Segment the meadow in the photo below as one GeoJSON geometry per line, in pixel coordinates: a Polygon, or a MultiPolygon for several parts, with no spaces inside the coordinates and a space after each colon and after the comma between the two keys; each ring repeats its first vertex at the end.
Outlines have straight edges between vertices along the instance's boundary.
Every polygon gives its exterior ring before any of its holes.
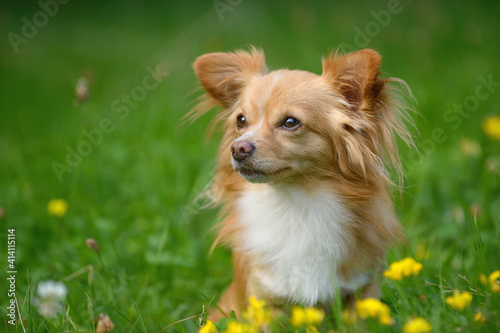
{"type": "MultiPolygon", "coordinates": [[[[423,265],[421,270],[395,280],[381,275],[382,301],[390,311],[391,323],[343,312],[338,304],[313,326],[320,331],[361,332],[401,332],[408,321],[419,316],[432,325],[432,332],[500,332],[500,287],[494,272],[500,269],[500,46],[498,42],[500,3],[493,1],[458,2],[402,1],[321,2],[224,0],[210,1],[46,1],[0,4],[0,34],[3,38],[0,56],[0,299],[0,332],[104,332],[107,316],[117,332],[197,332],[205,320],[204,311],[231,281],[230,254],[222,247],[208,255],[214,236],[211,230],[217,220],[217,209],[203,209],[204,202],[197,199],[211,179],[220,132],[206,140],[212,113],[191,124],[182,122],[201,92],[190,64],[201,54],[256,46],[264,49],[269,68],[303,69],[320,74],[322,57],[338,47],[345,52],[369,46],[383,55],[382,72],[405,80],[415,95],[414,135],[418,152],[401,145],[401,154],[407,177],[402,193],[394,192],[394,201],[408,241],[388,252],[387,265],[410,256],[423,265]],[[64,283],[56,285],[62,300],[45,300],[39,284],[50,280],[64,283]],[[445,301],[456,291],[469,293],[472,299],[445,301]],[[12,319],[11,300],[18,300],[12,319]]],[[[304,323],[292,324],[287,317],[274,318],[271,327],[277,331],[313,331],[304,323]]]]}

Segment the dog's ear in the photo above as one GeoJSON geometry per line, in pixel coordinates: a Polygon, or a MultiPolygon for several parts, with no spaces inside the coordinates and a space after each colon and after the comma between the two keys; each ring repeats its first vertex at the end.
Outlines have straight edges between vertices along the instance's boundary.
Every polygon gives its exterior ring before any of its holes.
{"type": "Polygon", "coordinates": [[[380,175],[373,170],[383,170],[383,165],[380,165],[380,159],[376,158],[378,147],[377,139],[380,135],[377,121],[381,117],[373,117],[370,113],[377,112],[379,108],[376,104],[383,95],[381,94],[384,86],[384,80],[378,79],[381,60],[381,56],[374,50],[365,49],[344,55],[333,54],[323,60],[323,70],[322,77],[329,83],[333,90],[339,93],[347,106],[346,111],[348,117],[342,119],[342,129],[333,140],[335,147],[335,152],[338,157],[337,161],[340,173],[346,178],[357,183],[372,179],[374,174],[379,177],[380,175]],[[374,136],[373,130],[377,132],[374,136]]]}
{"type": "Polygon", "coordinates": [[[267,69],[263,52],[260,50],[252,48],[251,52],[241,51],[237,51],[234,53],[211,53],[198,57],[193,66],[194,70],[197,76],[207,93],[211,97],[219,104],[226,108],[232,106],[238,98],[241,91],[249,81],[256,77],[267,73],[267,69]]]}
{"type": "Polygon", "coordinates": [[[334,85],[335,89],[338,89],[350,107],[351,111],[370,110],[373,103],[376,102],[384,86],[384,80],[378,79],[379,72],[381,61],[381,57],[376,51],[369,49],[364,49],[359,51],[340,56],[336,54],[332,54],[323,60],[323,70],[322,77],[334,85]]]}

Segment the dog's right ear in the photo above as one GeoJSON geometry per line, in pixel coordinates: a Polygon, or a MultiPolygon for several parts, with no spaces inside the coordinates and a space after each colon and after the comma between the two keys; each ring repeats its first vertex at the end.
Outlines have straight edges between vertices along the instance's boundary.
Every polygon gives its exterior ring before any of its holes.
{"type": "Polygon", "coordinates": [[[194,70],[199,80],[210,97],[214,99],[217,103],[226,108],[231,107],[237,100],[242,89],[255,77],[265,75],[268,71],[265,62],[264,53],[260,50],[252,48],[251,53],[239,50],[234,53],[211,53],[198,57],[193,65],[194,70]]]}

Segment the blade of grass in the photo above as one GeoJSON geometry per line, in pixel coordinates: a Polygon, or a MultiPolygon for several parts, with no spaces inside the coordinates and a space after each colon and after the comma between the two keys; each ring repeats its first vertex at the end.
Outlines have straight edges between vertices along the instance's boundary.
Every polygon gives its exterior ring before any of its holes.
{"type": "Polygon", "coordinates": [[[134,308],[137,314],[138,318],[143,330],[142,332],[147,333],[147,329],[146,328],[140,312],[138,308],[136,303],[134,303],[134,308]]]}
{"type": "MultiPolygon", "coordinates": [[[[136,329],[140,331],[140,328],[135,325],[137,324],[132,321],[125,315],[117,309],[115,308],[112,309],[115,311],[127,321],[131,324],[133,330],[135,328],[136,329]]],[[[128,331],[131,332],[132,330],[128,331]]]]}
{"type": "MultiPolygon", "coordinates": [[[[87,298],[87,307],[90,317],[90,321],[92,324],[95,317],[93,310],[92,300],[91,299],[89,295],[88,295],[86,291],[85,294],[87,298]]],[[[94,325],[91,325],[91,330],[93,333],[95,332],[94,325]]]]}

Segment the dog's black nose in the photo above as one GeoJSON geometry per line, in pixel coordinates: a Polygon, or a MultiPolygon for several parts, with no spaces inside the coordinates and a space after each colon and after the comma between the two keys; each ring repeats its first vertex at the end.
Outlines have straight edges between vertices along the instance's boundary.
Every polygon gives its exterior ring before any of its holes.
{"type": "Polygon", "coordinates": [[[242,161],[249,156],[252,155],[255,150],[255,146],[250,142],[246,141],[235,141],[231,146],[231,150],[233,158],[237,161],[242,161]]]}

